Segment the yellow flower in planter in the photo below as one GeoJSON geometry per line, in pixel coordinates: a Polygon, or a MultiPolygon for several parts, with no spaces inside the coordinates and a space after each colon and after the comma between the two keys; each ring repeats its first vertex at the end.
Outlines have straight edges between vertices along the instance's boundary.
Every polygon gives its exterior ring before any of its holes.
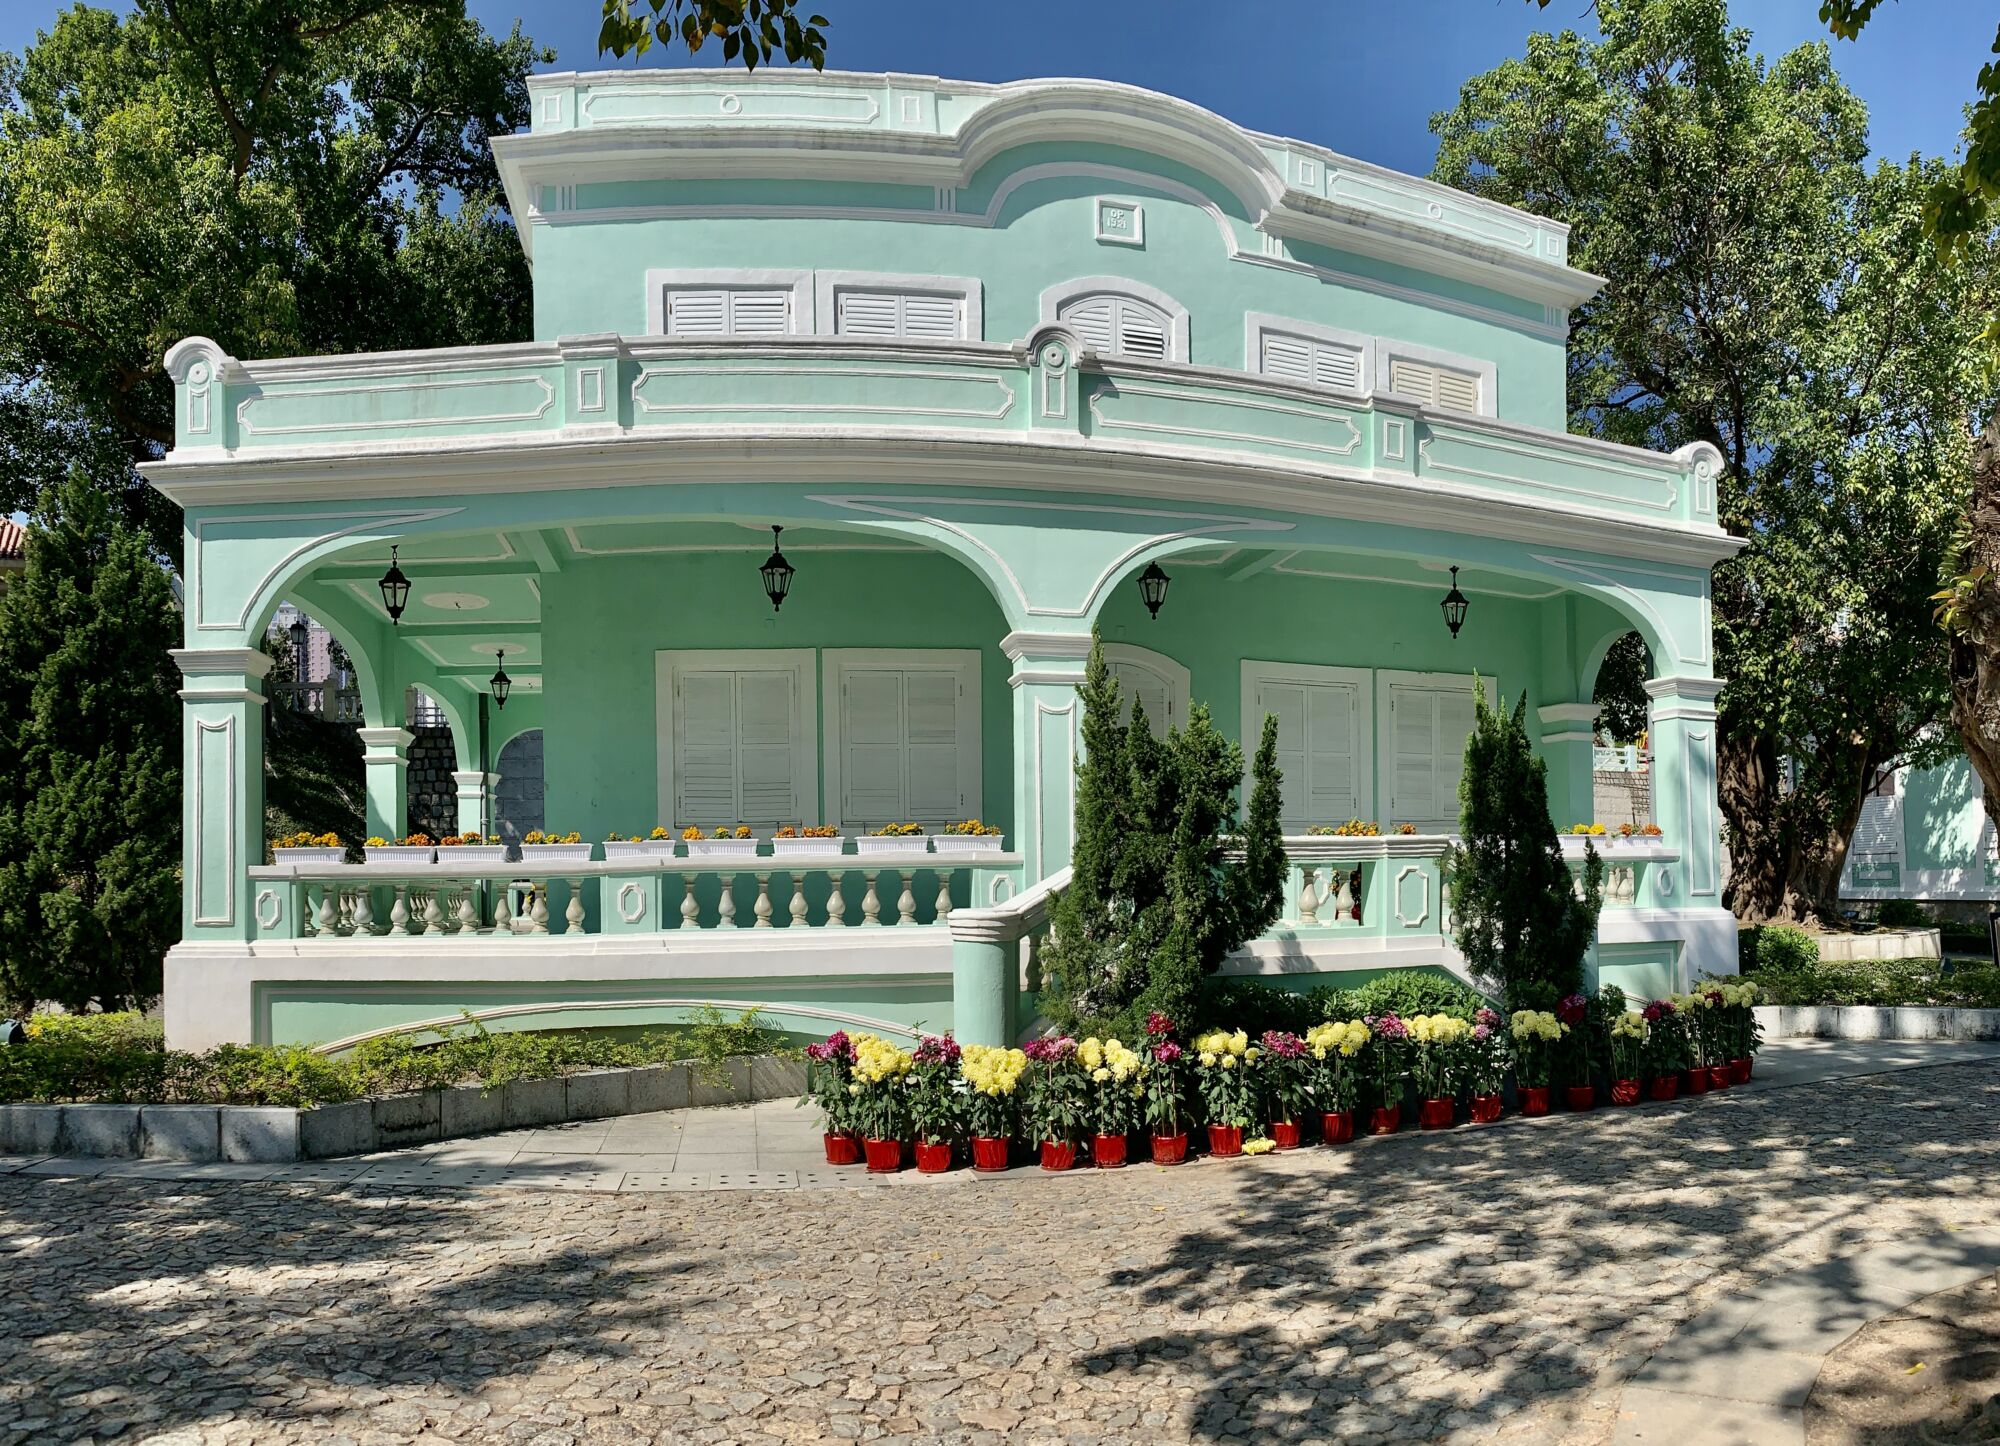
{"type": "Polygon", "coordinates": [[[1275,1142],[1269,1138],[1260,1137],[1243,1142],[1241,1149],[1244,1155],[1255,1156],[1272,1151],[1275,1147],[1275,1142]]]}
{"type": "Polygon", "coordinates": [[[873,1035],[863,1034],[854,1037],[855,1061],[852,1070],[854,1078],[868,1084],[880,1083],[900,1078],[908,1073],[911,1067],[911,1056],[906,1052],[873,1035]]]}

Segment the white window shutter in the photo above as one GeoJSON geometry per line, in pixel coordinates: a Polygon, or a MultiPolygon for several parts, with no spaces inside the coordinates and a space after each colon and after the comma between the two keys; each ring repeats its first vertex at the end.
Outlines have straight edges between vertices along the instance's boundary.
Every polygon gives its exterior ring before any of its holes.
{"type": "Polygon", "coordinates": [[[838,296],[835,321],[837,334],[884,338],[897,337],[900,329],[898,298],[895,294],[843,291],[838,296]]]}
{"type": "Polygon", "coordinates": [[[904,685],[907,757],[905,808],[908,818],[929,824],[945,824],[964,816],[959,783],[959,685],[956,670],[909,670],[904,673],[904,685]]]}
{"type": "Polygon", "coordinates": [[[1352,392],[1361,391],[1362,354],[1356,349],[1324,343],[1315,343],[1313,357],[1315,385],[1331,389],[1352,392]]]}
{"type": "Polygon", "coordinates": [[[1393,392],[1410,398],[1426,406],[1434,406],[1436,402],[1436,371],[1431,368],[1398,358],[1392,360],[1390,366],[1390,388],[1393,392]]]}
{"type": "Polygon", "coordinates": [[[1315,822],[1339,824],[1357,816],[1355,751],[1358,703],[1357,690],[1350,685],[1318,685],[1307,690],[1305,702],[1305,741],[1308,806],[1315,822]]]}
{"type": "Polygon", "coordinates": [[[1435,695],[1427,690],[1391,684],[1391,769],[1390,822],[1422,824],[1437,817],[1436,785],[1438,732],[1435,695]]]}
{"type": "Polygon", "coordinates": [[[1274,716],[1277,721],[1276,761],[1282,775],[1281,792],[1282,827],[1286,834],[1298,835],[1317,820],[1311,816],[1309,767],[1306,743],[1306,689],[1302,684],[1267,681],[1258,685],[1255,701],[1255,717],[1274,716]]]}
{"type": "Polygon", "coordinates": [[[835,324],[836,334],[868,337],[925,340],[955,340],[963,336],[963,299],[955,295],[938,293],[856,291],[843,289],[837,293],[835,324]]]}
{"type": "Polygon", "coordinates": [[[1480,407],[1479,381],[1476,377],[1445,370],[1438,370],[1436,387],[1437,403],[1440,409],[1476,414],[1480,407]]]}
{"type": "Polygon", "coordinates": [[[1072,328],[1086,347],[1105,353],[1115,352],[1117,335],[1113,297],[1099,295],[1066,304],[1059,312],[1058,319],[1072,328]]]}
{"type": "Polygon", "coordinates": [[[1474,375],[1393,357],[1390,364],[1390,390],[1416,400],[1426,407],[1476,414],[1480,406],[1480,379],[1474,375]]]}
{"type": "Polygon", "coordinates": [[[736,673],[738,719],[740,795],[738,822],[762,828],[797,822],[803,817],[796,776],[797,741],[794,736],[796,675],[789,669],[763,669],[736,673]]]}
{"type": "Polygon", "coordinates": [[[1073,328],[1085,345],[1099,352],[1147,360],[1165,360],[1171,353],[1172,321],[1164,311],[1138,298],[1112,294],[1097,294],[1076,299],[1059,308],[1058,319],[1073,328]]]}
{"type": "Polygon", "coordinates": [[[1115,350],[1127,356],[1147,360],[1163,360],[1168,356],[1170,331],[1167,318],[1156,309],[1128,298],[1118,298],[1119,335],[1115,350]]]}
{"type": "Polygon", "coordinates": [[[686,671],[679,673],[674,688],[675,825],[700,827],[706,831],[737,820],[738,805],[734,674],[727,671],[686,671]]]}
{"type": "Polygon", "coordinates": [[[1438,694],[1438,759],[1435,821],[1447,832],[1457,829],[1461,809],[1459,791],[1462,780],[1465,748],[1475,723],[1475,704],[1469,687],[1463,691],[1449,690],[1438,694]]]}
{"type": "Polygon", "coordinates": [[[893,670],[853,670],[845,673],[839,703],[842,710],[841,821],[844,827],[864,829],[902,820],[903,806],[904,727],[901,672],[893,670]]]}
{"type": "Polygon", "coordinates": [[[730,334],[737,336],[787,335],[791,329],[791,296],[789,291],[772,289],[738,289],[730,292],[730,334]]]}
{"type": "Polygon", "coordinates": [[[1261,369],[1264,374],[1286,381],[1304,384],[1312,382],[1314,361],[1312,345],[1304,339],[1266,332],[1262,336],[1261,369]]]}
{"type": "Polygon", "coordinates": [[[703,290],[671,290],[666,294],[666,334],[670,336],[725,336],[728,332],[728,298],[724,291],[717,289],[703,290]]]}
{"type": "Polygon", "coordinates": [[[1263,374],[1302,385],[1353,392],[1361,390],[1361,353],[1357,349],[1313,338],[1267,331],[1261,333],[1260,368],[1263,374]]]}
{"type": "Polygon", "coordinates": [[[1130,661],[1116,661],[1107,664],[1108,671],[1119,683],[1121,720],[1129,724],[1135,701],[1143,708],[1149,731],[1156,737],[1163,739],[1169,727],[1180,721],[1170,716],[1171,693],[1167,680],[1152,670],[1130,661]]]}
{"type": "Polygon", "coordinates": [[[954,340],[964,335],[962,317],[965,303],[959,296],[939,294],[911,293],[901,297],[902,307],[901,334],[909,339],[928,340],[954,340]]]}

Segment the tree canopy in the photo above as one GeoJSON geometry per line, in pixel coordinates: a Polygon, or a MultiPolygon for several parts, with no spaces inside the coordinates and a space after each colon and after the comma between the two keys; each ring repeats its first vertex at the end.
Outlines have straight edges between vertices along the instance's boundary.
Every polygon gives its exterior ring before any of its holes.
{"type": "Polygon", "coordinates": [[[1722,524],[1748,545],[1714,574],[1716,672],[1731,681],[1722,698],[1721,797],[1730,832],[1732,907],[1749,919],[1792,916],[1828,908],[1860,797],[1882,767],[1918,756],[1948,707],[1943,640],[1922,625],[1937,569],[1957,522],[1969,419],[1985,407],[1979,332],[1989,311],[1985,266],[1945,266],[1923,235],[1924,204],[1947,168],[1939,161],[1869,166],[1866,111],[1837,78],[1826,44],[1806,45],[1766,65],[1718,0],[1599,0],[1599,40],[1568,32],[1531,36],[1526,54],[1467,82],[1456,108],[1432,120],[1440,140],[1435,179],[1571,223],[1575,264],[1612,280],[1572,317],[1568,396],[1573,429],[1659,450],[1709,440],[1726,458],[1719,499],[1722,524]]]}

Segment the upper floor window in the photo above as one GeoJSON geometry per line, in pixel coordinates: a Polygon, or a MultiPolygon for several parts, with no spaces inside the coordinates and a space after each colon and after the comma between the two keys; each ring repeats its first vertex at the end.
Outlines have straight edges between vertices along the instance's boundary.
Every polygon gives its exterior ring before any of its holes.
{"type": "Polygon", "coordinates": [[[1363,335],[1252,312],[1246,318],[1246,354],[1254,371],[1289,382],[1359,395],[1367,390],[1373,339],[1363,335]]]}
{"type": "Polygon", "coordinates": [[[787,335],[795,330],[791,295],[788,289],[749,287],[669,289],[665,294],[664,334],[679,337],[715,337],[787,335]]]}
{"type": "Polygon", "coordinates": [[[1379,346],[1377,390],[1393,393],[1433,410],[1488,416],[1495,415],[1495,366],[1459,355],[1385,340],[1379,346]]]}
{"type": "Polygon", "coordinates": [[[841,336],[922,341],[950,341],[982,337],[981,284],[976,278],[821,270],[814,275],[819,330],[841,336]]]}
{"type": "Polygon", "coordinates": [[[1147,361],[1188,360],[1188,315],[1185,309],[1157,289],[1123,279],[1098,277],[1065,283],[1042,293],[1043,321],[1060,322],[1075,331],[1084,345],[1102,354],[1147,361]]]}

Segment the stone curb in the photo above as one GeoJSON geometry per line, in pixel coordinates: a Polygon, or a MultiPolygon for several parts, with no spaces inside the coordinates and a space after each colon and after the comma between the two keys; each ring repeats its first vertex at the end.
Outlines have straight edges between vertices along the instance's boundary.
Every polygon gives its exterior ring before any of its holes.
{"type": "Polygon", "coordinates": [[[1816,1006],[1756,1006],[1753,1012],[1768,1038],[1806,1037],[1853,1040],[2000,1040],[2000,1009],[1820,1005],[1816,1006]]]}
{"type": "Polygon", "coordinates": [[[284,1163],[371,1152],[515,1127],[621,1116],[702,1105],[743,1103],[802,1094],[806,1083],[804,1062],[767,1057],[726,1060],[727,1082],[717,1085],[701,1081],[687,1062],[584,1072],[572,1076],[514,1081],[494,1088],[462,1086],[306,1108],[112,1104],[0,1104],[0,1154],[253,1163],[284,1163]]]}
{"type": "Polygon", "coordinates": [[[1929,1296],[1968,1283],[2000,1269],[2000,1230],[1967,1230],[1921,1240],[1903,1241],[1780,1275],[1722,1301],[1688,1321],[1628,1381],[1621,1395],[1612,1441],[1621,1446],[1804,1446],[1804,1409],[1826,1357],[1867,1324],[1929,1296]]]}

